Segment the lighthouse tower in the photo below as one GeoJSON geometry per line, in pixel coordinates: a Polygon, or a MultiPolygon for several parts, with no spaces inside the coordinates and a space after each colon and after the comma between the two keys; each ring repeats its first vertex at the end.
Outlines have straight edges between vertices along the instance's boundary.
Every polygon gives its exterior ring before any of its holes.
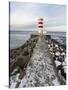
{"type": "Polygon", "coordinates": [[[44,26],[43,25],[43,18],[39,18],[38,21],[38,31],[40,35],[43,35],[44,26]]]}

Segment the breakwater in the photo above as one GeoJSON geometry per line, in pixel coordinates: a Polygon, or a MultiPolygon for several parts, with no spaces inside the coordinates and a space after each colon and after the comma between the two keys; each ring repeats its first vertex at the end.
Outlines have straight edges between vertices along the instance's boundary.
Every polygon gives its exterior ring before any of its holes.
{"type": "Polygon", "coordinates": [[[29,40],[28,39],[24,45],[16,49],[11,50],[10,53],[10,86],[11,88],[16,87],[23,87],[38,86],[44,86],[59,85],[64,85],[65,83],[64,78],[62,82],[60,77],[60,80],[57,79],[59,79],[57,75],[58,75],[58,72],[55,61],[56,61],[55,58],[56,57],[58,56],[55,55],[57,50],[55,49],[59,47],[54,48],[54,45],[60,45],[60,47],[64,50],[65,50],[65,46],[61,45],[57,42],[54,39],[53,41],[49,35],[44,36],[44,38],[41,37],[41,38],[37,35],[31,35],[31,37],[29,40]],[[40,78],[39,80],[38,73],[40,74],[40,78]],[[36,76],[32,77],[32,75],[35,75],[36,73],[37,77],[36,76]],[[56,68],[54,70],[54,64],[56,68]],[[40,80],[41,80],[40,82],[36,82],[40,80]],[[42,73],[41,71],[40,69],[42,69],[42,73]],[[52,72],[52,73],[50,72],[51,70],[52,72]],[[43,78],[43,83],[42,81],[43,78]],[[54,49],[54,53],[53,51],[54,49]],[[57,69],[57,73],[56,71],[57,69]],[[42,74],[43,72],[43,76],[42,74]],[[14,81],[15,79],[15,83],[14,81]],[[27,82],[28,80],[28,84],[27,82]],[[51,76],[53,77],[50,77],[51,76]],[[31,79],[32,78],[34,79],[31,79]]]}

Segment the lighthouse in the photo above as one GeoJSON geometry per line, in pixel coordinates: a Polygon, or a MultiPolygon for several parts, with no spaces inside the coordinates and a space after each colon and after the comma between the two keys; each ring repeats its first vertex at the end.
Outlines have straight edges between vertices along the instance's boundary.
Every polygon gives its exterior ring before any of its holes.
{"type": "Polygon", "coordinates": [[[43,35],[44,27],[43,22],[43,18],[39,18],[38,21],[38,31],[39,35],[43,35]]]}

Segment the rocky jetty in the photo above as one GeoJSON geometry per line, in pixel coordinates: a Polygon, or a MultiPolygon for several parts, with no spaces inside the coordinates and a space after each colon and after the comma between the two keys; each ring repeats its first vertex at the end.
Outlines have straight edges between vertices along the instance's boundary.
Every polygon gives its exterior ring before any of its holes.
{"type": "Polygon", "coordinates": [[[31,63],[29,63],[26,69],[26,73],[23,79],[22,79],[20,84],[19,87],[34,87],[47,86],[51,86],[60,85],[60,82],[59,81],[56,73],[52,62],[50,53],[49,52],[47,44],[44,38],[45,37],[39,37],[39,39],[34,50],[34,51],[33,55],[31,59],[31,63]]]}
{"type": "Polygon", "coordinates": [[[38,35],[31,35],[31,38],[28,40],[27,40],[25,44],[18,48],[14,49],[10,51],[10,75],[9,73],[10,77],[10,88],[27,87],[33,87],[48,86],[65,85],[66,83],[66,70],[65,72],[66,68],[66,46],[61,45],[60,43],[53,39],[52,40],[50,35],[48,35],[39,37],[38,35]]]}

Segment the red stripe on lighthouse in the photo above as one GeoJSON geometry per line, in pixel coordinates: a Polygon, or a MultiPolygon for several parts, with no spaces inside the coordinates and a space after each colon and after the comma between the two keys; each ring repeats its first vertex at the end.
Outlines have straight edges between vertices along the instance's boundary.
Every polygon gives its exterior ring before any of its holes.
{"type": "Polygon", "coordinates": [[[43,24],[43,22],[38,22],[38,24],[43,24]]]}
{"type": "Polygon", "coordinates": [[[38,26],[38,28],[43,28],[43,26],[38,26]]]}

